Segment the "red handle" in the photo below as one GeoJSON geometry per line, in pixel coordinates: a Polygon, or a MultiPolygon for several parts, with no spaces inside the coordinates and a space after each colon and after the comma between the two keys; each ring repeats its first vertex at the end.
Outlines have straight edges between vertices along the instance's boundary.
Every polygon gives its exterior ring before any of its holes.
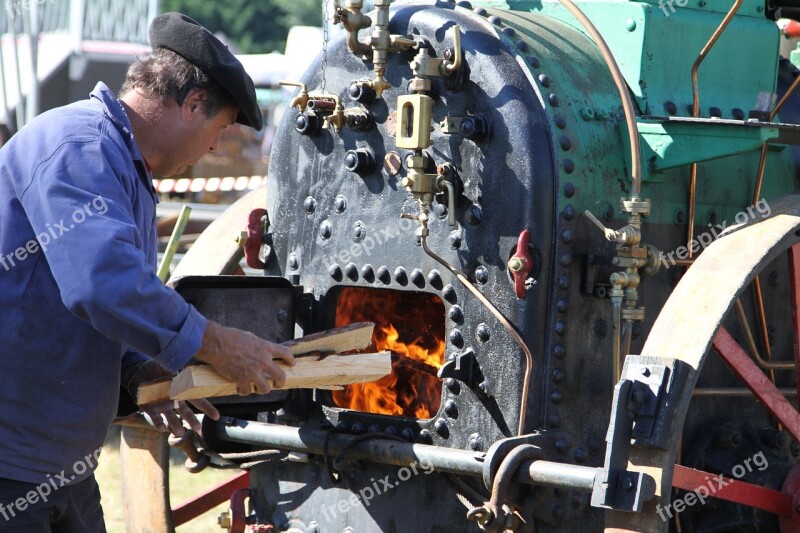
{"type": "Polygon", "coordinates": [[[526,229],[521,232],[518,239],[516,252],[509,261],[509,265],[514,281],[515,295],[521,299],[526,299],[526,290],[525,283],[528,276],[533,269],[533,261],[528,251],[530,239],[530,232],[526,229]],[[520,268],[512,268],[512,264],[520,268]]]}
{"type": "Polygon", "coordinates": [[[249,216],[247,230],[247,241],[244,247],[245,258],[248,266],[255,269],[263,269],[266,265],[260,260],[259,255],[262,242],[261,218],[267,214],[267,209],[260,208],[252,211],[249,216]]]}

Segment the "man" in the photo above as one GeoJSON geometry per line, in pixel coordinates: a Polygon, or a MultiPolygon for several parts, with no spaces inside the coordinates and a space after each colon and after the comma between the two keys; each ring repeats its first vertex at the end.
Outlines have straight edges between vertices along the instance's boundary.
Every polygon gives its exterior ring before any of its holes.
{"type": "MultiPolygon", "coordinates": [[[[87,100],[42,114],[20,131],[0,150],[0,439],[0,531],[49,532],[86,532],[105,531],[94,469],[108,426],[115,415],[120,384],[134,394],[139,382],[181,369],[192,357],[209,364],[238,385],[240,393],[267,393],[272,384],[281,385],[286,377],[273,360],[294,361],[288,350],[244,332],[209,322],[156,277],[155,193],[150,172],[167,175],[177,174],[217,147],[220,133],[235,122],[260,129],[262,124],[252,81],[226,47],[195,21],[174,12],[157,17],[149,30],[153,52],[137,60],[130,68],[119,100],[100,82],[87,100]]],[[[183,433],[180,417],[195,428],[198,422],[186,404],[143,406],[161,430],[183,433]]],[[[214,419],[220,415],[207,401],[197,401],[194,405],[214,419]]]]}

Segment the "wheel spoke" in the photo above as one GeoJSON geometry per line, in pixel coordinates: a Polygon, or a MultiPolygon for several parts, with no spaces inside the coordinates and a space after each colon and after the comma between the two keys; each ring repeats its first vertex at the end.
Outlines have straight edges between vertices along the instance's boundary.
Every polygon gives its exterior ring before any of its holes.
{"type": "Polygon", "coordinates": [[[800,441],[800,414],[784,396],[766,375],[762,372],[745,351],[724,327],[720,327],[713,341],[713,347],[753,393],[786,428],[796,440],[800,441]]]}

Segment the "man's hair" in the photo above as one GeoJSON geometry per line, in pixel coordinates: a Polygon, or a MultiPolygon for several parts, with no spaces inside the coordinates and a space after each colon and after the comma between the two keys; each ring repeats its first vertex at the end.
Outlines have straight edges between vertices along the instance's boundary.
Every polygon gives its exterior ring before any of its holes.
{"type": "Polygon", "coordinates": [[[204,113],[211,119],[221,108],[237,106],[232,97],[222,86],[180,55],[166,48],[158,48],[137,58],[130,66],[127,72],[126,79],[120,91],[120,96],[134,89],[142,91],[146,97],[157,98],[165,105],[173,98],[181,106],[187,94],[193,89],[205,89],[206,97],[202,105],[204,113]]]}

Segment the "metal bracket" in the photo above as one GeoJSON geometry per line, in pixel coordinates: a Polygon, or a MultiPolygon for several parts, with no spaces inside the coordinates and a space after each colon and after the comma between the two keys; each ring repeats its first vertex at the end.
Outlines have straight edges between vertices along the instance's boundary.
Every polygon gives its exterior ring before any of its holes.
{"type": "Polygon", "coordinates": [[[452,378],[464,383],[470,388],[476,383],[481,381],[482,374],[479,368],[475,353],[472,349],[467,349],[462,353],[457,355],[451,360],[446,362],[438,371],[437,376],[441,379],[452,378]]]}

